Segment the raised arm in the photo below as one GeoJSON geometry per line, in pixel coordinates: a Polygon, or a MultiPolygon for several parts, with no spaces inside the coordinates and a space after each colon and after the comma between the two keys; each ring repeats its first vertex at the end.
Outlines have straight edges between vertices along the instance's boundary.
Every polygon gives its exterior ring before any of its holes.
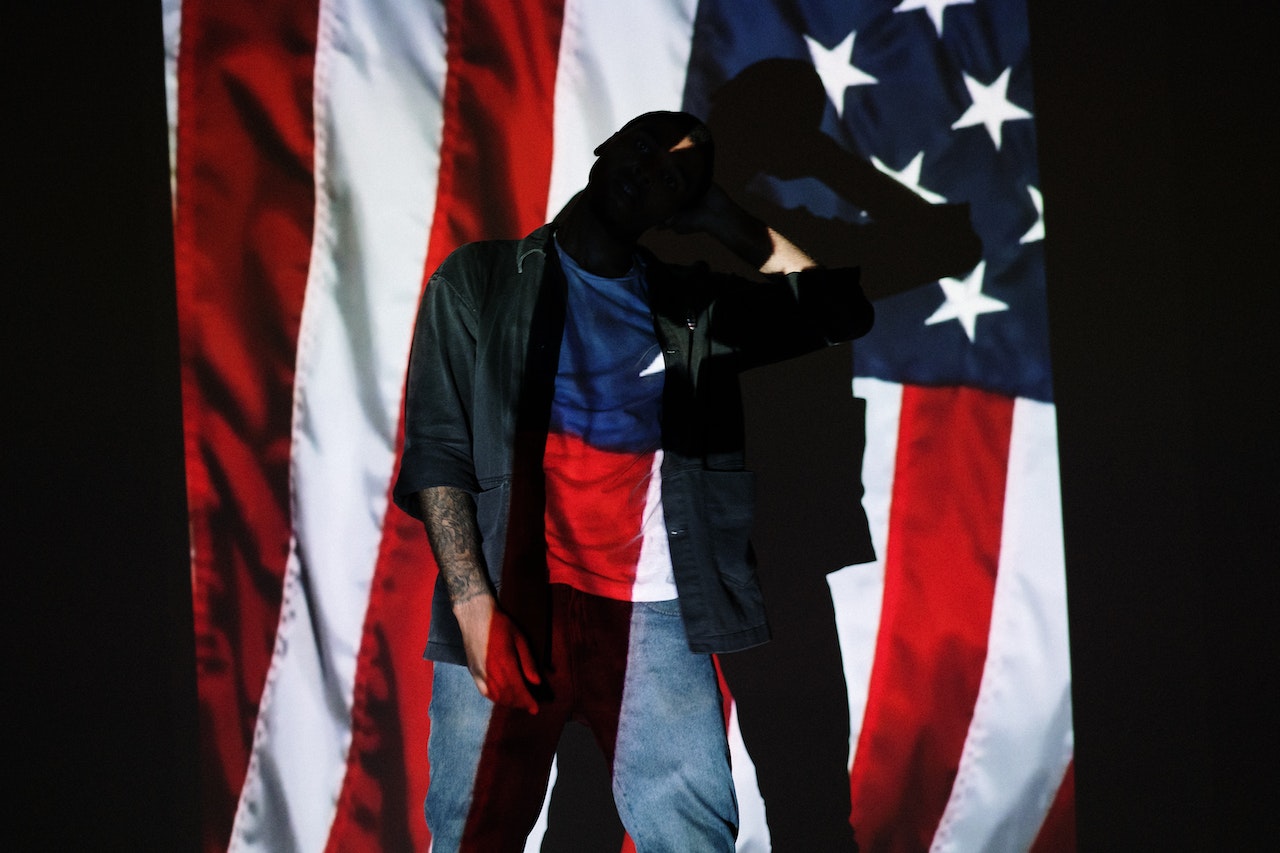
{"type": "Polygon", "coordinates": [[[705,232],[716,239],[741,259],[764,274],[782,274],[799,271],[818,266],[810,256],[781,234],[742,208],[719,185],[712,183],[697,204],[678,213],[668,224],[673,230],[682,233],[705,232]]]}
{"type": "Polygon", "coordinates": [[[693,235],[701,233],[714,239],[748,265],[776,280],[786,277],[787,288],[745,285],[732,296],[726,292],[718,301],[712,334],[721,342],[752,355],[748,363],[774,361],[865,335],[874,322],[874,310],[860,287],[860,270],[849,267],[824,267],[801,248],[733,200],[719,185],[713,183],[697,203],[677,213],[664,224],[673,232],[693,235]]]}

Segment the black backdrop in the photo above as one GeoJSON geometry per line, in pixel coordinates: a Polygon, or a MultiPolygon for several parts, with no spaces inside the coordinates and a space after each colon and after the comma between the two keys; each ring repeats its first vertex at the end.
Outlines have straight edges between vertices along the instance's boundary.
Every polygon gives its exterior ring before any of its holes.
{"type": "MultiPolygon", "coordinates": [[[[1276,644],[1280,558],[1280,350],[1277,317],[1279,94],[1270,22],[1249,3],[1080,3],[1030,2],[1054,367],[1060,431],[1077,743],[1077,804],[1081,850],[1246,849],[1275,834],[1276,644]]],[[[143,4],[62,4],[5,22],[5,385],[3,735],[10,790],[0,833],[28,839],[5,850],[194,851],[197,837],[196,717],[162,83],[159,0],[143,4]]]]}

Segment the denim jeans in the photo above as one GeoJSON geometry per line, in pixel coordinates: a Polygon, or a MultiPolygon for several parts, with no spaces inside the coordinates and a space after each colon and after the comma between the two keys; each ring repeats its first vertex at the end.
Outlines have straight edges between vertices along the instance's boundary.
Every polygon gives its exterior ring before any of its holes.
{"type": "Polygon", "coordinates": [[[435,664],[429,746],[431,776],[425,811],[435,853],[521,851],[542,806],[553,756],[564,725],[571,719],[583,721],[592,731],[611,767],[613,795],[623,824],[640,853],[734,850],[738,813],[730,770],[721,694],[712,658],[689,651],[677,601],[630,603],[601,598],[553,584],[550,650],[541,668],[544,680],[537,714],[495,705],[480,695],[466,667],[444,663],[435,664]]]}

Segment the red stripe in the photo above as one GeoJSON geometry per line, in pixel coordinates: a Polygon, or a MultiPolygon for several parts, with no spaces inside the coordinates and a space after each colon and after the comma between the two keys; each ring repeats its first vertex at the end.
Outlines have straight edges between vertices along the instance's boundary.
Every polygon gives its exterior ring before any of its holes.
{"type": "Polygon", "coordinates": [[[313,217],[312,83],[318,10],[311,0],[270,4],[187,1],[183,3],[180,47],[175,241],[189,509],[192,540],[199,699],[204,850],[225,850],[248,759],[256,713],[273,647],[290,534],[288,477],[294,353],[308,267],[313,217]]]}
{"type": "Polygon", "coordinates": [[[549,578],[552,583],[563,583],[598,596],[631,601],[642,549],[643,522],[653,455],[606,451],[591,446],[580,436],[552,432],[547,436],[544,463],[546,471],[546,508],[545,519],[549,578]],[[635,471],[643,471],[644,482],[636,486],[635,471]],[[589,558],[589,565],[581,565],[579,559],[589,558]]]}
{"type": "Polygon", "coordinates": [[[965,388],[924,388],[904,387],[885,563],[884,601],[866,712],[851,777],[854,827],[863,852],[928,849],[948,800],[978,692],[985,657],[998,558],[1013,406],[1012,399],[965,388]]]}
{"type": "Polygon", "coordinates": [[[447,60],[449,69],[444,92],[444,141],[441,156],[437,203],[426,266],[428,275],[458,245],[479,239],[523,236],[545,222],[553,143],[554,94],[563,12],[562,0],[484,0],[480,2],[450,2],[447,7],[447,60]]]}
{"type": "MultiPolygon", "coordinates": [[[[558,0],[450,0],[446,9],[448,71],[444,91],[444,127],[436,206],[423,280],[458,244],[482,238],[521,236],[544,222],[550,178],[555,79],[563,10],[558,0]]],[[[417,656],[425,645],[430,596],[436,574],[421,526],[391,505],[389,500],[357,667],[353,737],[344,784],[327,851],[426,849],[428,837],[421,810],[427,782],[426,744],[430,670],[417,656]]]]}

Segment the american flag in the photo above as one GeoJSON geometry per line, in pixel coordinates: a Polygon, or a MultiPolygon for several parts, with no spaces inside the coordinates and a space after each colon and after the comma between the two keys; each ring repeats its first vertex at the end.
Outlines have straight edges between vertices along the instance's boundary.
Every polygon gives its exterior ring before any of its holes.
{"type": "MultiPolygon", "coordinates": [[[[396,0],[164,0],[173,159],[177,274],[201,727],[205,850],[277,851],[427,850],[423,813],[430,665],[421,659],[434,571],[420,526],[389,504],[400,440],[403,383],[417,303],[427,276],[456,245],[483,237],[519,237],[553,216],[585,181],[592,149],[628,118],[654,108],[716,114],[734,83],[774,68],[774,87],[802,68],[823,92],[811,129],[826,153],[807,171],[744,173],[737,191],[760,205],[827,223],[836,235],[875,232],[877,212],[841,187],[842,173],[870,168],[942,210],[963,203],[983,250],[975,266],[881,295],[875,331],[855,345],[853,394],[866,401],[865,506],[877,559],[828,574],[852,727],[848,760],[853,821],[864,850],[1073,850],[1072,722],[1055,418],[1051,390],[1029,46],[1024,0],[716,0],[483,0],[407,3],[396,0]]],[[[742,817],[740,851],[770,849],[765,801],[731,704],[729,722],[742,817]]],[[[798,103],[784,92],[737,130],[792,133],[798,103]]],[[[933,233],[926,231],[891,263],[908,270],[933,233]]]]}

